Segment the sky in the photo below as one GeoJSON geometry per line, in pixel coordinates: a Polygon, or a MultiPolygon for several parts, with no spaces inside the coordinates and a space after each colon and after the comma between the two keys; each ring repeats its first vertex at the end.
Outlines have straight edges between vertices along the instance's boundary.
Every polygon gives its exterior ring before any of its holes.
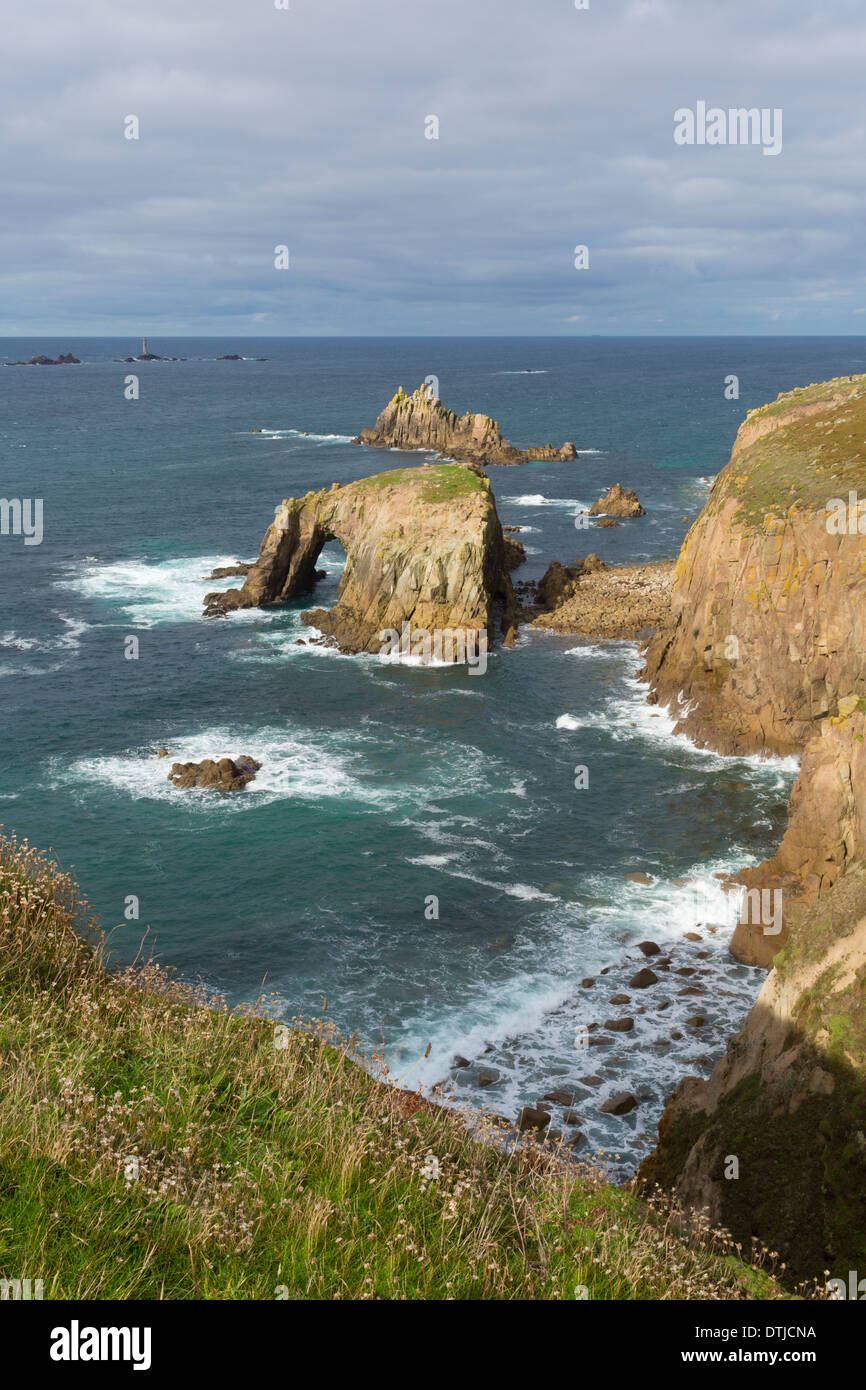
{"type": "Polygon", "coordinates": [[[0,0],[0,175],[0,336],[172,334],[307,335],[865,334],[866,4],[857,0],[613,0],[465,0],[38,0],[0,0]],[[725,112],[738,106],[781,113],[782,148],[775,156],[752,144],[677,144],[674,114],[702,103],[725,112]]]}

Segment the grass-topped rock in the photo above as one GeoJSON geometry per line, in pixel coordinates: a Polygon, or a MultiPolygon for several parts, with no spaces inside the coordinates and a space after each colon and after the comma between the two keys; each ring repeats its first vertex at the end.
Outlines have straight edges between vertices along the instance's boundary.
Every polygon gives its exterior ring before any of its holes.
{"type": "Polygon", "coordinates": [[[335,608],[310,610],[304,617],[346,652],[380,652],[383,631],[401,632],[405,622],[413,631],[462,633],[465,646],[478,641],[478,633],[492,631],[496,617],[507,626],[512,622],[515,607],[503,535],[488,479],[474,468],[452,463],[391,470],[359,481],[283,501],[262,542],[259,560],[251,568],[242,588],[206,596],[207,615],[286,601],[311,590],[317,578],[316,563],[323,546],[335,538],[343,545],[347,557],[335,608]]]}

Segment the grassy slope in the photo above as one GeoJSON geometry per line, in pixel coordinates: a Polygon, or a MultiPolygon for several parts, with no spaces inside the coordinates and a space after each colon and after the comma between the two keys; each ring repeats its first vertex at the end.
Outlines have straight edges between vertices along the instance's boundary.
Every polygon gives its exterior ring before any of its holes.
{"type": "Polygon", "coordinates": [[[0,838],[0,1278],[43,1278],[45,1298],[305,1299],[526,1299],[589,1298],[761,1298],[782,1296],[771,1276],[740,1263],[722,1238],[681,1234],[668,1207],[643,1206],[587,1169],[580,1176],[532,1147],[526,1155],[508,1156],[469,1137],[459,1117],[372,1081],[323,1027],[281,1029],[260,1012],[232,1012],[171,980],[154,964],[113,975],[103,968],[104,943],[72,881],[36,852],[0,838]],[[438,1177],[428,1177],[431,1156],[439,1161],[438,1177]]]}
{"type": "Polygon", "coordinates": [[[740,516],[747,526],[760,526],[768,519],[785,515],[791,509],[799,511],[823,511],[831,498],[838,497],[847,502],[849,489],[866,498],[866,457],[862,446],[866,424],[866,375],[849,378],[842,378],[781,394],[775,402],[748,413],[747,422],[758,423],[762,417],[793,417],[776,431],[762,437],[738,454],[722,473],[716,500],[720,504],[729,494],[739,497],[740,516]],[[826,408],[815,414],[791,415],[799,409],[815,407],[827,401],[826,408]]]}

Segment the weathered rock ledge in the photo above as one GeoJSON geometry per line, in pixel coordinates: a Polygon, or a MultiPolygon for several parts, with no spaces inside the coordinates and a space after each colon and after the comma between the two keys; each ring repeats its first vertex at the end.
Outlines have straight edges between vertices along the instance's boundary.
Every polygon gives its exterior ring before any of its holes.
{"type": "Polygon", "coordinates": [[[666,621],[669,614],[673,564],[666,561],[640,565],[608,568],[601,563],[588,566],[585,560],[578,567],[560,567],[565,577],[554,594],[550,594],[550,570],[538,587],[537,600],[551,610],[534,615],[533,626],[555,632],[602,639],[642,639],[666,621]]]}
{"type": "MultiPolygon", "coordinates": [[[[219,616],[235,610],[287,601],[312,590],[317,577],[316,562],[325,543],[337,539],[347,554],[335,608],[304,613],[305,619],[328,636],[344,653],[381,652],[383,631],[402,631],[404,623],[417,632],[453,632],[470,644],[483,631],[491,635],[498,619],[504,630],[514,622],[515,605],[504,539],[488,479],[477,471],[455,463],[400,469],[282,502],[262,541],[259,560],[251,567],[242,588],[206,595],[205,616],[219,616]]],[[[459,659],[459,640],[454,646],[454,660],[459,659]]]]}
{"type": "Polygon", "coordinates": [[[373,427],[362,430],[352,443],[384,448],[435,450],[440,455],[465,463],[488,465],[516,465],[532,460],[568,460],[578,458],[574,445],[568,441],[559,448],[549,444],[521,450],[511,445],[502,437],[498,423],[486,415],[469,412],[460,417],[445,408],[423,383],[409,396],[401,387],[379,416],[373,427]]]}

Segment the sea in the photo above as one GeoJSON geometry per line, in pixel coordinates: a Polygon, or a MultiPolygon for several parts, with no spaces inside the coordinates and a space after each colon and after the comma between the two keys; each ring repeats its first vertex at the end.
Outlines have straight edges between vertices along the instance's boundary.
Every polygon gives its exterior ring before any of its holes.
{"type": "Polygon", "coordinates": [[[3,728],[0,822],[73,869],[121,964],[155,948],[164,965],[237,1005],[263,997],[275,1022],[319,1017],[387,1061],[389,1081],[441,1092],[452,1105],[510,1116],[557,1090],[573,1097],[567,1106],[550,1101],[552,1121],[582,1155],[603,1151],[629,1172],[652,1145],[665,1098],[685,1074],[707,1075],[757,995],[763,974],[734,961],[727,948],[738,905],[721,878],[774,853],[797,761],[717,756],[674,734],[674,713],[648,704],[637,643],[591,641],[524,628],[514,649],[493,646],[485,669],[404,664],[310,645],[303,610],[335,603],[344,557],[337,542],[325,547],[315,596],[214,621],[201,617],[204,594],[242,580],[209,581],[212,568],[253,559],[279,500],[391,467],[420,465],[427,455],[353,446],[400,385],[409,391],[432,376],[447,407],[491,414],[515,445],[574,442],[579,458],[488,470],[502,524],[517,526],[528,557],[515,579],[538,579],[553,559],[569,563],[593,549],[608,565],[674,558],[747,411],[796,386],[866,369],[864,338],[160,338],[149,333],[149,351],[169,360],[129,364],[140,338],[0,339],[0,363],[72,351],[81,366],[0,366],[0,496],[42,503],[42,543],[0,535],[0,706],[3,728]],[[167,780],[169,762],[249,753],[263,764],[257,778],[238,794],[180,791],[167,780]],[[636,489],[647,514],[616,529],[581,529],[578,516],[615,481],[636,489]],[[602,1103],[625,1091],[638,1101],[628,1115],[605,1114],[602,1103]],[[658,982],[644,989],[630,982],[657,961],[658,982]],[[631,1017],[627,1032],[604,1028],[631,1017]]]}

